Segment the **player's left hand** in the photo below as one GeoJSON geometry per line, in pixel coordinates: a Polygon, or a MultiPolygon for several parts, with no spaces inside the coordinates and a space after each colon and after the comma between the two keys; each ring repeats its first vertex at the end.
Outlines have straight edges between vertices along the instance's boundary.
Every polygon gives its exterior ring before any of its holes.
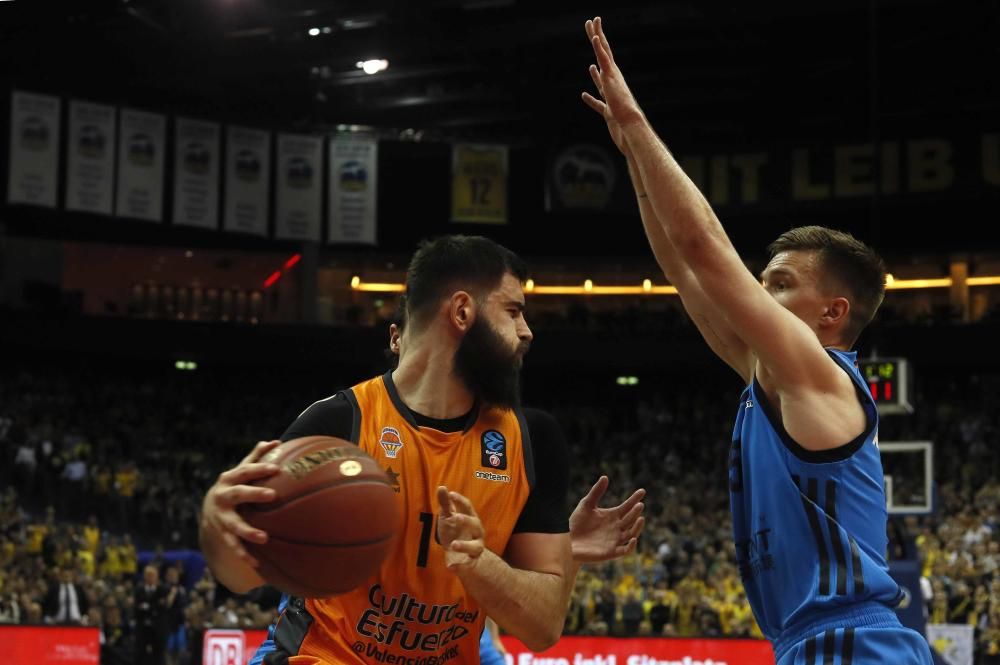
{"type": "Polygon", "coordinates": [[[641,501],[645,495],[645,489],[637,489],[623,504],[610,508],[602,508],[598,505],[609,485],[608,476],[602,476],[579,502],[569,519],[573,558],[578,563],[591,563],[608,561],[623,557],[634,550],[645,523],[643,515],[644,505],[641,501]]]}
{"type": "Polygon", "coordinates": [[[440,508],[437,524],[438,539],[445,552],[445,562],[448,569],[455,571],[474,567],[485,548],[484,540],[485,534],[483,526],[471,502],[464,496],[456,492],[450,492],[446,487],[442,486],[437,489],[437,496],[440,508]]]}

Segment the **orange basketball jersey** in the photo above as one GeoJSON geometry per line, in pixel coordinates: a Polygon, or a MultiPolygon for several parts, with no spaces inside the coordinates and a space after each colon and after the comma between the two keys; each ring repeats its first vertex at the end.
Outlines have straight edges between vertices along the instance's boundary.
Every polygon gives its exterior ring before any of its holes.
{"type": "Polygon", "coordinates": [[[354,407],[354,441],[384,468],[394,483],[403,519],[401,532],[377,575],[355,591],[330,599],[298,601],[298,605],[311,619],[297,655],[289,658],[291,665],[366,663],[432,665],[479,662],[479,640],[486,618],[481,608],[465,590],[458,577],[444,566],[444,550],[436,541],[437,489],[441,484],[471,500],[484,526],[486,547],[502,556],[534,483],[526,426],[520,412],[481,408],[471,414],[464,431],[449,433],[418,426],[411,412],[401,403],[389,373],[355,386],[344,394],[354,407]]]}

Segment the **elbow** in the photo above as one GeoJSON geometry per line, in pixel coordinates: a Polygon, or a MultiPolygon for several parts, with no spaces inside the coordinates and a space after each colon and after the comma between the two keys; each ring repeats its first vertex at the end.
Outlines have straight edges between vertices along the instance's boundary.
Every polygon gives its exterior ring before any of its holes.
{"type": "Polygon", "coordinates": [[[547,627],[541,627],[538,633],[531,636],[530,640],[525,640],[525,645],[532,651],[537,653],[545,651],[556,645],[562,635],[563,623],[562,619],[555,624],[547,627]]]}

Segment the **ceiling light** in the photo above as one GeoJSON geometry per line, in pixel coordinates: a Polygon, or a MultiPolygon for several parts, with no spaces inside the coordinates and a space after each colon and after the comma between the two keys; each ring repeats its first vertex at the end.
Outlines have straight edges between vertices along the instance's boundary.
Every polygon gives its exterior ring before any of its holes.
{"type": "Polygon", "coordinates": [[[318,36],[321,32],[320,28],[313,27],[315,28],[309,28],[308,34],[313,37],[318,36]]]}
{"type": "Polygon", "coordinates": [[[372,75],[388,68],[388,60],[384,59],[369,59],[371,60],[359,61],[356,63],[356,67],[363,70],[367,74],[372,75]]]}

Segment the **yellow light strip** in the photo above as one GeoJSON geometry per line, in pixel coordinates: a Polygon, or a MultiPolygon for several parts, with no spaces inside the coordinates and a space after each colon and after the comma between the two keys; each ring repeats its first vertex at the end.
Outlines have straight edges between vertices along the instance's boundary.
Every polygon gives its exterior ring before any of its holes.
{"type": "Polygon", "coordinates": [[[585,286],[540,286],[536,285],[527,293],[542,295],[623,295],[677,294],[676,288],[672,286],[651,286],[647,289],[643,286],[593,286],[589,289],[585,286]]]}
{"type": "Polygon", "coordinates": [[[368,292],[389,293],[401,293],[405,291],[405,285],[400,283],[360,283],[356,286],[352,286],[353,290],[368,292]]]}
{"type": "MultiPolygon", "coordinates": [[[[906,280],[894,279],[888,282],[886,286],[886,290],[895,290],[916,289],[935,288],[950,287],[952,283],[951,278],[934,278],[932,279],[912,279],[906,280]]],[[[972,278],[968,282],[972,285],[972,278]]]]}
{"type": "MultiPolygon", "coordinates": [[[[589,280],[583,285],[546,286],[538,285],[531,279],[525,284],[525,293],[536,295],[677,295],[677,289],[672,286],[654,286],[649,279],[639,286],[603,286],[595,285],[589,280]]],[[[932,278],[928,279],[890,279],[886,286],[886,290],[907,290],[951,287],[952,282],[951,278],[932,278]]],[[[405,291],[405,285],[401,283],[364,283],[356,275],[350,282],[352,290],[365,292],[388,293],[401,293],[405,291]]],[[[985,276],[967,278],[967,286],[1000,286],[1000,276],[985,276]]]]}
{"type": "Polygon", "coordinates": [[[986,276],[982,277],[971,277],[967,279],[967,284],[970,286],[985,286],[1000,285],[1000,276],[986,276]]]}

